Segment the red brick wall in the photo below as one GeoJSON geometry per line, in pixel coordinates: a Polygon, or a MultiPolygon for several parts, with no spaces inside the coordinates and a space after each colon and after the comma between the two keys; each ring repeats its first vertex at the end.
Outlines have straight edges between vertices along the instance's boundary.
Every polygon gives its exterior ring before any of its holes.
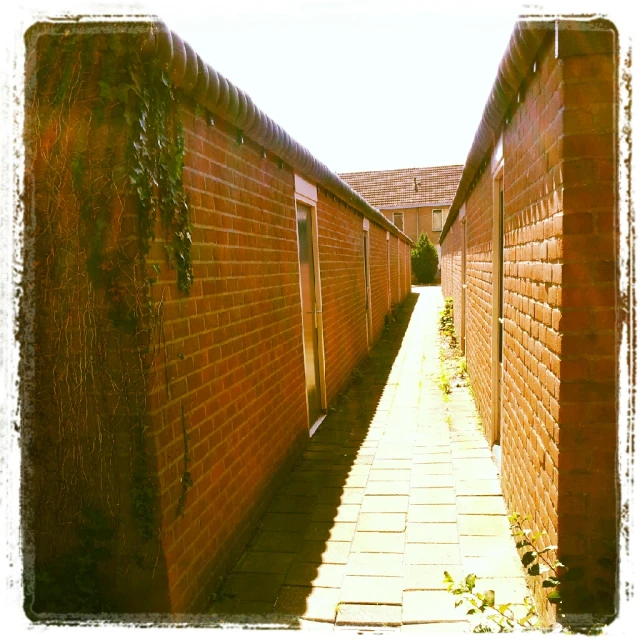
{"type": "Polygon", "coordinates": [[[362,217],[335,200],[320,192],[318,203],[318,237],[323,303],[323,320],[327,397],[329,402],[345,383],[352,369],[367,354],[363,228],[362,217]]]}
{"type": "Polygon", "coordinates": [[[445,219],[449,209],[449,205],[440,205],[442,206],[412,207],[404,207],[400,206],[396,209],[386,209],[382,211],[386,218],[392,222],[394,217],[394,212],[402,212],[404,221],[404,233],[415,243],[422,234],[426,234],[431,241],[437,247],[441,230],[433,230],[433,209],[442,210],[443,214],[443,220],[445,219]]]}
{"type": "Polygon", "coordinates": [[[390,248],[390,269],[391,277],[390,275],[391,289],[391,304],[396,304],[400,301],[399,284],[400,280],[399,269],[399,243],[398,238],[392,235],[389,240],[390,248]]]}
{"type": "Polygon", "coordinates": [[[615,566],[618,530],[616,395],[618,351],[616,347],[616,183],[615,68],[612,54],[566,55],[563,60],[564,104],[563,170],[564,204],[562,223],[563,242],[558,248],[558,259],[562,260],[562,289],[557,293],[561,312],[556,319],[561,341],[558,464],[559,469],[558,538],[568,566],[585,566],[585,583],[596,600],[596,605],[581,603],[578,594],[567,594],[575,608],[611,609],[615,580],[614,569],[607,564],[615,566]]]}
{"type": "MultiPolygon", "coordinates": [[[[524,101],[504,131],[505,180],[504,257],[504,275],[505,297],[502,449],[503,455],[502,475],[507,503],[514,510],[532,515],[535,529],[548,531],[550,544],[557,544],[558,510],[557,410],[560,396],[559,363],[561,352],[557,329],[552,322],[559,312],[558,288],[562,266],[557,247],[562,241],[562,173],[558,142],[562,135],[562,64],[554,58],[553,45],[550,41],[540,57],[539,71],[530,81],[524,101]]],[[[537,580],[534,587],[541,588],[537,580]]]]}
{"type": "MultiPolygon", "coordinates": [[[[491,350],[492,284],[492,220],[491,216],[492,200],[492,182],[489,172],[485,171],[474,190],[469,195],[466,204],[467,235],[466,260],[467,283],[466,304],[466,355],[469,377],[474,389],[476,401],[481,419],[488,438],[491,426],[491,350]]],[[[454,297],[454,321],[459,336],[460,329],[461,303],[460,297],[461,285],[461,256],[461,223],[459,217],[445,237],[442,246],[442,262],[444,266],[442,278],[443,294],[454,297]]]]}
{"type": "MultiPolygon", "coordinates": [[[[34,294],[39,313],[34,333],[37,390],[33,395],[36,417],[33,422],[34,451],[53,451],[62,485],[77,477],[75,504],[47,479],[45,466],[27,480],[26,490],[36,501],[59,502],[51,513],[74,524],[62,530],[57,522],[47,521],[47,534],[38,538],[38,562],[71,549],[80,523],[71,516],[91,501],[105,511],[117,504],[118,536],[108,568],[117,611],[201,611],[223,573],[231,567],[279,480],[308,440],[296,223],[294,171],[248,139],[238,145],[235,129],[220,119],[211,127],[186,98],[180,109],[185,141],[184,181],[190,207],[194,281],[188,294],[179,291],[164,248],[168,232],[158,220],[146,263],[157,279],[147,300],[142,266],[129,263],[123,275],[143,302],[138,335],[113,320],[117,293],[106,294],[102,271],[110,269],[108,256],[138,251],[140,230],[136,202],[123,196],[124,182],[114,200],[96,277],[87,275],[94,219],[82,211],[70,177],[77,182],[77,150],[93,160],[86,184],[106,179],[95,168],[123,158],[126,148],[122,117],[100,123],[92,111],[100,77],[99,56],[86,55],[86,94],[59,101],[59,77],[50,72],[46,88],[29,101],[29,121],[34,133],[27,142],[29,163],[27,173],[35,224],[39,226],[35,254],[27,256],[28,268],[39,274],[34,294]],[[144,504],[154,535],[151,541],[140,543],[131,503],[139,489],[149,489],[154,497],[144,504]],[[51,372],[68,372],[72,386],[59,385],[51,372]],[[143,458],[147,478],[134,477],[143,458]],[[60,531],[60,547],[50,544],[55,531],[60,531]],[[62,179],[59,190],[51,190],[52,181],[62,179]],[[74,473],[84,463],[85,474],[74,473]]],[[[327,399],[330,404],[367,351],[362,215],[322,189],[318,189],[317,220],[322,299],[327,399]]],[[[386,231],[370,221],[373,335],[379,336],[388,309],[386,231]]],[[[55,43],[48,53],[62,60],[56,73],[83,61],[77,50],[59,57],[55,43]]],[[[395,301],[399,301],[397,266],[395,275],[395,301]]]]}
{"type": "Polygon", "coordinates": [[[168,268],[160,240],[149,255],[163,267],[153,297],[163,302],[164,337],[153,400],[158,409],[152,414],[162,501],[164,550],[169,568],[169,587],[173,610],[184,611],[205,600],[212,574],[228,567],[240,541],[244,540],[278,470],[294,456],[307,437],[306,410],[293,178],[291,168],[279,169],[273,158],[262,158],[254,144],[237,145],[233,132],[220,123],[212,128],[186,108],[183,113],[186,152],[184,180],[190,197],[192,221],[194,283],[188,296],[177,291],[174,271],[168,268]],[[183,491],[184,428],[188,434],[188,469],[194,486],[187,489],[184,515],[176,515],[183,491]]]}
{"type": "MultiPolygon", "coordinates": [[[[230,566],[270,493],[279,472],[291,463],[308,437],[307,432],[293,171],[289,166],[280,170],[273,157],[261,158],[260,149],[248,140],[238,146],[234,131],[221,122],[210,128],[188,108],[185,113],[186,146],[185,177],[191,199],[194,224],[193,238],[194,285],[188,297],[178,293],[173,272],[163,264],[162,277],[156,288],[156,299],[164,298],[167,361],[158,368],[157,404],[154,425],[159,456],[164,519],[163,529],[173,610],[192,610],[205,601],[214,579],[230,566]],[[184,517],[174,516],[183,491],[184,443],[181,412],[183,407],[189,440],[189,468],[194,486],[188,490],[184,517]],[[162,368],[168,372],[170,398],[166,395],[162,368]]],[[[322,189],[318,190],[317,217],[327,398],[329,405],[347,381],[352,369],[367,354],[362,216],[322,189]]],[[[386,254],[378,250],[387,233],[372,223],[369,228],[372,241],[371,268],[374,329],[379,336],[386,313],[386,254]]],[[[151,257],[162,261],[160,242],[151,257]]]]}
{"type": "Polygon", "coordinates": [[[388,297],[387,244],[386,231],[375,225],[370,225],[369,235],[370,249],[370,282],[372,305],[372,327],[373,339],[377,340],[384,328],[386,316],[389,310],[388,297]]]}
{"type": "Polygon", "coordinates": [[[446,245],[446,250],[442,250],[441,272],[442,290],[444,298],[452,297],[454,301],[454,322],[457,335],[461,337],[461,319],[462,315],[461,294],[462,239],[462,226],[458,220],[449,231],[445,239],[446,245]]]}
{"type": "MultiPolygon", "coordinates": [[[[501,437],[502,455],[502,484],[509,509],[533,515],[533,528],[548,531],[548,543],[559,545],[558,555],[567,565],[586,569],[584,584],[605,608],[612,606],[613,574],[602,564],[615,559],[616,521],[615,291],[614,172],[613,65],[612,55],[562,55],[556,59],[551,38],[540,53],[537,73],[528,78],[523,100],[503,129],[505,194],[504,245],[504,362],[501,437]]],[[[467,362],[481,417],[487,427],[491,424],[491,366],[492,178],[487,168],[467,198],[467,362]]],[[[459,299],[460,275],[456,267],[461,223],[458,218],[443,242],[443,292],[459,299]]],[[[594,610],[593,603],[585,605],[566,583],[564,611],[594,610]]],[[[547,605],[538,579],[531,583],[551,619],[555,609],[547,605]]],[[[571,36],[563,32],[561,42],[571,52],[571,36]]]]}

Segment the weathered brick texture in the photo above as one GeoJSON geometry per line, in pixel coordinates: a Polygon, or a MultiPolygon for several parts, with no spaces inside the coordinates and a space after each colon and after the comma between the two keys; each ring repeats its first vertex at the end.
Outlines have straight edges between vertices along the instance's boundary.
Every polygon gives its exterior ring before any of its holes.
{"type": "MultiPolygon", "coordinates": [[[[615,67],[612,53],[593,53],[573,47],[570,32],[561,32],[559,58],[555,58],[553,38],[548,38],[539,54],[537,72],[530,75],[510,120],[502,129],[504,152],[504,356],[501,412],[502,484],[509,509],[533,516],[533,528],[548,531],[548,543],[558,545],[558,556],[567,566],[584,568],[588,599],[566,582],[562,612],[611,611],[614,605],[617,536],[616,423],[616,352],[615,115],[615,67]]],[[[491,420],[492,215],[492,173],[487,167],[466,199],[467,245],[466,353],[470,377],[481,416],[488,433],[491,420]]],[[[443,291],[456,299],[455,313],[460,314],[460,281],[461,223],[458,217],[443,241],[443,291]]],[[[531,582],[549,619],[556,615],[555,608],[547,604],[538,578],[531,582]]]]}

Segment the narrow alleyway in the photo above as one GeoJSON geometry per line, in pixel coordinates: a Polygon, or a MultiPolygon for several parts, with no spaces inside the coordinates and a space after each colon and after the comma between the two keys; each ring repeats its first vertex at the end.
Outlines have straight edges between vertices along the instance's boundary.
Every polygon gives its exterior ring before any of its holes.
{"type": "Polygon", "coordinates": [[[495,465],[478,427],[473,401],[466,387],[454,387],[447,403],[436,381],[440,373],[438,315],[443,303],[440,287],[417,287],[360,370],[354,373],[352,384],[327,417],[272,502],[247,547],[213,600],[211,611],[222,622],[242,622],[241,616],[253,617],[256,623],[273,623],[278,620],[294,628],[371,627],[387,626],[410,631],[471,630],[465,607],[454,608],[456,597],[446,592],[442,573],[447,569],[456,579],[472,572],[479,576],[478,588],[496,591],[496,602],[521,601],[527,590],[511,537],[495,465]]]}

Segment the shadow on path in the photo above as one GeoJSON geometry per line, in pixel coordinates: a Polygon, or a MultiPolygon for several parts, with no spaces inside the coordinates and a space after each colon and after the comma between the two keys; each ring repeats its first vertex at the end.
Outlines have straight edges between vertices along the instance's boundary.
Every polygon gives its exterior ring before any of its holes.
{"type": "Polygon", "coordinates": [[[389,375],[398,354],[418,297],[414,291],[394,312],[394,316],[364,362],[353,372],[347,389],[339,394],[324,421],[273,499],[247,546],[218,593],[213,596],[213,604],[209,612],[212,623],[245,624],[250,626],[279,625],[294,629],[333,625],[340,600],[340,588],[343,580],[369,473],[375,450],[367,450],[366,435],[383,428],[390,405],[389,375]]]}

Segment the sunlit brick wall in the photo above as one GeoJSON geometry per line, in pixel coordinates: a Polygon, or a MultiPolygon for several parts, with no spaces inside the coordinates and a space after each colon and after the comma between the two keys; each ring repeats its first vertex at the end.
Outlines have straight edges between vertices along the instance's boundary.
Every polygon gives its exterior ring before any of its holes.
{"type": "MultiPolygon", "coordinates": [[[[551,35],[538,53],[536,73],[530,72],[521,91],[521,100],[502,129],[504,154],[504,356],[501,415],[502,485],[509,508],[533,516],[532,527],[549,532],[544,541],[558,545],[558,555],[566,565],[585,569],[585,579],[578,584],[565,584],[563,612],[611,610],[614,601],[617,528],[616,432],[615,199],[615,85],[612,32],[603,31],[589,36],[561,29],[557,58],[551,35]]],[[[491,422],[492,214],[492,177],[488,166],[466,197],[467,255],[466,351],[469,373],[481,417],[487,430],[491,422]]],[[[443,242],[443,293],[460,298],[457,268],[460,219],[455,221],[443,242]]],[[[539,579],[530,580],[548,620],[557,616],[554,606],[547,604],[539,579]]]]}
{"type": "Polygon", "coordinates": [[[157,409],[152,415],[161,495],[162,533],[172,610],[189,611],[205,602],[216,575],[229,568],[246,539],[281,469],[290,464],[308,438],[306,409],[293,171],[288,167],[280,168],[273,157],[263,158],[256,144],[237,144],[234,131],[220,121],[212,128],[189,107],[183,108],[186,153],[184,178],[190,200],[192,222],[194,282],[188,295],[178,291],[174,272],[167,264],[161,241],[156,242],[149,257],[162,267],[154,290],[155,300],[162,300],[163,328],[162,355],[152,400],[157,409]],[[182,479],[186,467],[194,486],[185,487],[182,479]],[[178,513],[182,499],[183,513],[178,513]]]}
{"type": "Polygon", "coordinates": [[[391,300],[392,304],[397,304],[401,300],[399,285],[400,287],[399,256],[399,241],[396,237],[392,235],[389,241],[390,245],[390,264],[391,300]]]}
{"type": "MultiPolygon", "coordinates": [[[[280,476],[293,461],[308,438],[295,213],[294,170],[287,166],[281,168],[270,154],[263,159],[260,147],[247,140],[239,146],[234,129],[219,120],[212,128],[190,108],[185,108],[185,180],[192,205],[194,284],[188,296],[177,291],[174,272],[168,267],[159,241],[150,256],[163,267],[153,295],[163,303],[166,360],[159,364],[154,400],[154,434],[158,453],[163,520],[163,534],[172,609],[176,611],[197,610],[206,600],[217,577],[231,566],[280,476]],[[176,515],[183,491],[185,443],[183,425],[188,433],[189,474],[194,485],[187,490],[183,517],[176,515]]],[[[317,221],[327,399],[329,405],[347,382],[352,370],[367,355],[362,215],[322,188],[318,188],[317,221]]],[[[386,245],[386,232],[371,222],[371,265],[374,330],[380,333],[386,312],[386,247],[380,252],[380,236],[386,245]]],[[[393,235],[392,244],[406,246],[393,235]]]]}
{"type": "Polygon", "coordinates": [[[338,201],[327,196],[321,190],[318,202],[318,236],[320,267],[322,282],[324,343],[326,369],[327,399],[332,399],[345,383],[352,369],[367,353],[363,227],[362,217],[346,207],[338,201]]]}
{"type": "Polygon", "coordinates": [[[462,224],[459,216],[449,230],[442,246],[441,270],[442,276],[442,293],[445,298],[452,297],[454,302],[454,323],[457,336],[461,339],[461,319],[462,313],[461,284],[462,248],[461,250],[462,232],[462,224]]]}
{"type": "Polygon", "coordinates": [[[603,32],[597,40],[601,53],[583,54],[584,49],[569,39],[563,59],[564,98],[562,164],[564,190],[562,227],[563,243],[558,249],[558,258],[562,260],[562,286],[558,294],[562,312],[556,320],[561,339],[560,377],[561,381],[558,432],[559,499],[558,543],[568,566],[585,566],[585,584],[593,601],[581,602],[579,593],[568,594],[572,608],[608,611],[612,608],[619,529],[619,504],[616,456],[617,452],[616,397],[617,393],[616,284],[617,229],[616,224],[616,83],[613,32],[603,32]]]}
{"type": "Polygon", "coordinates": [[[373,339],[377,340],[385,326],[385,318],[389,310],[388,297],[387,243],[386,236],[386,231],[376,225],[370,225],[369,235],[370,247],[370,281],[372,312],[372,327],[373,339]]]}

